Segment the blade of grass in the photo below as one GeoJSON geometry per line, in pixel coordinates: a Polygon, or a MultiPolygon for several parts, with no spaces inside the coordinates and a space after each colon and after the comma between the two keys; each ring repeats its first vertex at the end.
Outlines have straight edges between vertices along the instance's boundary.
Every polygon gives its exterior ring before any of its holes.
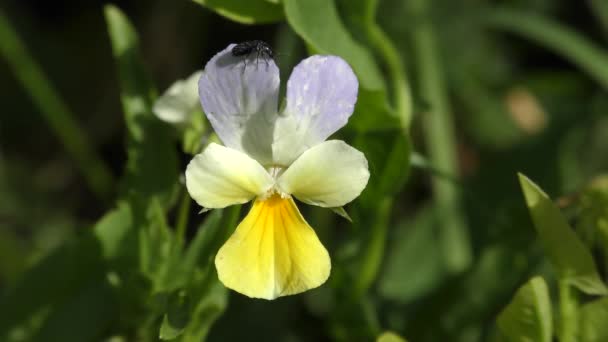
{"type": "MultiPolygon", "coordinates": [[[[428,12],[428,1],[424,0],[409,1],[409,8],[413,16],[421,20],[412,31],[412,40],[416,69],[418,73],[420,92],[423,97],[430,105],[430,110],[421,115],[426,143],[431,164],[438,169],[449,174],[458,175],[458,169],[456,151],[456,142],[450,107],[434,31],[428,12]]],[[[460,196],[459,190],[448,181],[434,176],[432,180],[434,199],[439,214],[440,238],[445,257],[445,265],[448,271],[456,273],[461,272],[469,266],[471,261],[471,251],[470,242],[465,220],[459,206],[460,196]]]]}
{"type": "Polygon", "coordinates": [[[25,89],[53,132],[61,142],[67,152],[76,164],[92,191],[102,200],[108,200],[112,192],[114,181],[109,168],[97,154],[91,145],[85,134],[85,130],[80,127],[73,114],[54,88],[39,65],[35,61],[2,11],[0,11],[0,53],[6,60],[17,79],[25,89]]]}

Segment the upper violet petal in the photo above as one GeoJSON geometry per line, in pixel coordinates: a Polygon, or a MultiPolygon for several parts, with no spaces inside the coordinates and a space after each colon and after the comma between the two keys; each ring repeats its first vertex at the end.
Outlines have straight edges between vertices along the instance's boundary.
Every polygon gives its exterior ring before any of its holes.
{"type": "Polygon", "coordinates": [[[294,117],[299,131],[304,130],[305,141],[309,144],[316,144],[325,140],[332,134],[345,125],[353,112],[358,92],[358,81],[352,69],[342,58],[335,56],[314,55],[304,60],[294,68],[287,85],[287,94],[285,114],[294,117]]]}
{"type": "Polygon", "coordinates": [[[201,104],[206,115],[215,131],[225,146],[242,151],[246,153],[263,164],[269,163],[272,159],[271,147],[275,120],[277,116],[278,97],[280,81],[278,69],[273,59],[258,55],[255,51],[245,56],[233,56],[232,49],[236,44],[232,44],[214,56],[206,65],[198,84],[201,104]]]}

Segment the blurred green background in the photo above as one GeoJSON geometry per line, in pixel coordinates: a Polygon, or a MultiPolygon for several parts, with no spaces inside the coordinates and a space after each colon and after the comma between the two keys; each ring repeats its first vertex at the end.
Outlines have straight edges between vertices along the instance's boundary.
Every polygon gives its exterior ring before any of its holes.
{"type": "MultiPolygon", "coordinates": [[[[594,258],[599,276],[605,281],[608,269],[608,189],[602,178],[608,168],[608,3],[602,0],[464,1],[433,0],[237,1],[117,1],[112,8],[102,1],[64,1],[4,0],[0,8],[0,199],[0,341],[142,341],[168,339],[224,341],[241,340],[284,341],[368,341],[390,329],[411,341],[484,341],[519,340],[498,328],[496,320],[518,288],[534,275],[544,276],[557,309],[564,303],[557,273],[539,242],[517,179],[520,171],[549,193],[594,258]],[[335,54],[346,58],[358,75],[361,87],[355,113],[339,137],[366,153],[373,178],[361,197],[345,208],[355,222],[351,223],[324,209],[299,206],[332,255],[333,271],[327,284],[304,294],[271,301],[254,300],[224,289],[217,280],[211,259],[246,210],[232,209],[201,214],[185,193],[180,177],[193,152],[187,144],[211,133],[199,110],[194,120],[176,128],[160,121],[150,111],[156,97],[177,80],[187,77],[230,43],[261,39],[273,45],[284,83],[294,65],[310,53],[335,54]]],[[[557,336],[564,340],[563,317],[556,313],[557,336]]],[[[596,297],[580,293],[575,302],[581,306],[596,297]]],[[[605,335],[589,335],[597,339],[578,337],[570,340],[608,341],[605,335]]]]}

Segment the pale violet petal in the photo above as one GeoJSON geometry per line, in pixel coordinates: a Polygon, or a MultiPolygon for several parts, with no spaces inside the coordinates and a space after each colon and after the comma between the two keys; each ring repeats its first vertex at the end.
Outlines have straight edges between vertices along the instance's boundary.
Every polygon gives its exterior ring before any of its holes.
{"type": "Polygon", "coordinates": [[[231,51],[235,44],[231,44],[224,50],[215,55],[207,64],[199,81],[199,94],[202,107],[213,128],[225,146],[242,151],[264,164],[270,163],[272,159],[271,147],[275,120],[277,115],[278,97],[280,80],[278,68],[273,60],[264,56],[259,56],[254,52],[247,56],[233,56],[231,51]]]}
{"type": "Polygon", "coordinates": [[[186,122],[198,104],[198,100],[197,83],[203,71],[197,71],[184,80],[179,80],[174,83],[158,98],[153,107],[153,111],[156,116],[163,121],[173,124],[180,124],[186,122]]]}
{"type": "Polygon", "coordinates": [[[336,140],[330,140],[317,145],[304,152],[278,179],[277,184],[282,192],[293,195],[302,202],[323,207],[340,207],[355,199],[360,194],[367,184],[369,177],[368,163],[364,154],[342,141],[336,140]]]}
{"type": "Polygon", "coordinates": [[[245,203],[257,196],[266,193],[273,185],[273,180],[269,173],[256,161],[245,154],[239,151],[213,143],[211,143],[203,152],[195,156],[188,165],[185,173],[187,190],[192,198],[201,206],[207,208],[221,208],[231,205],[245,203]]]}
{"type": "Polygon", "coordinates": [[[358,81],[350,66],[341,57],[316,55],[304,60],[294,68],[287,85],[286,106],[280,122],[275,133],[275,143],[273,147],[275,158],[284,161],[289,159],[286,155],[291,154],[282,149],[298,150],[290,153],[295,157],[304,150],[325,140],[332,134],[345,125],[353,112],[357,98],[358,88],[358,81]]]}

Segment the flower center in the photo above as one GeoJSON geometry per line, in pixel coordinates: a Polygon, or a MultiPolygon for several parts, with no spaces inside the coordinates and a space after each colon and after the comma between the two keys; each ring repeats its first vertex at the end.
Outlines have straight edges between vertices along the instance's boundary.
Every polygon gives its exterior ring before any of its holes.
{"type": "Polygon", "coordinates": [[[274,165],[266,167],[269,173],[272,177],[275,182],[273,186],[270,188],[263,194],[258,198],[264,201],[270,199],[274,197],[278,197],[284,199],[289,197],[289,195],[281,190],[276,184],[276,182],[282,173],[285,171],[286,167],[279,165],[274,165]]]}

